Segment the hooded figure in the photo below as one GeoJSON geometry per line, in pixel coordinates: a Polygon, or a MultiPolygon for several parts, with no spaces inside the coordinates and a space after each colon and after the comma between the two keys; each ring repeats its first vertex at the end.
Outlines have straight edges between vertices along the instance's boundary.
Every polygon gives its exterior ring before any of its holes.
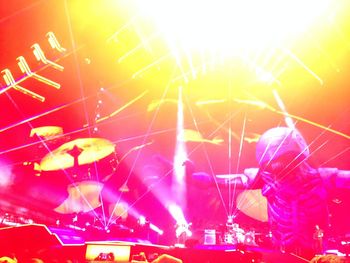
{"type": "MultiPolygon", "coordinates": [[[[315,168],[310,165],[309,160],[310,154],[308,145],[303,137],[297,130],[286,127],[277,127],[268,130],[262,134],[256,146],[256,157],[259,167],[245,169],[243,174],[232,174],[229,181],[216,178],[216,184],[233,184],[238,188],[246,189],[241,193],[252,191],[260,196],[257,200],[266,197],[267,211],[267,220],[269,224],[273,243],[276,249],[310,259],[316,254],[323,252],[329,224],[329,213],[328,209],[329,193],[336,188],[350,188],[350,171],[342,170],[335,168],[315,168]],[[250,189],[261,189],[261,194],[255,191],[250,189]]],[[[196,180],[208,184],[215,185],[212,176],[195,173],[191,176],[196,180]]],[[[241,202],[237,202],[240,210],[245,207],[241,202]]],[[[259,209],[263,203],[259,203],[259,209]]]]}
{"type": "Polygon", "coordinates": [[[307,257],[311,257],[316,253],[322,252],[322,244],[320,244],[320,239],[315,237],[315,233],[320,229],[325,230],[328,226],[327,190],[328,186],[322,177],[319,170],[311,167],[307,161],[310,154],[307,143],[298,131],[285,127],[277,127],[266,131],[260,138],[257,144],[256,151],[256,157],[260,167],[255,180],[262,180],[262,193],[267,199],[268,219],[272,236],[273,244],[282,251],[291,252],[307,257]]]}

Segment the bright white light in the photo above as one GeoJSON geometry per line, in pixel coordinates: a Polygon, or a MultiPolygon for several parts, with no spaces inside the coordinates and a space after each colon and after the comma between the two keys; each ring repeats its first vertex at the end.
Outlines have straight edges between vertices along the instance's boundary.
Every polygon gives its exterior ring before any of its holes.
{"type": "Polygon", "coordinates": [[[140,9],[140,13],[150,16],[155,22],[161,32],[163,33],[174,52],[174,48],[187,50],[218,51],[228,53],[232,55],[238,54],[243,49],[259,48],[269,46],[277,46],[284,42],[295,38],[295,36],[307,30],[322,15],[324,15],[332,0],[244,0],[150,0],[146,1],[142,0],[135,0],[140,9]]]}
{"type": "Polygon", "coordinates": [[[187,154],[185,142],[184,137],[184,117],[182,97],[182,87],[179,87],[178,103],[177,122],[177,134],[175,150],[173,167],[174,171],[174,175],[172,183],[172,192],[174,196],[173,198],[178,205],[182,207],[182,209],[186,209],[186,185],[185,181],[186,171],[185,163],[187,159],[187,154]]]}
{"type": "Polygon", "coordinates": [[[150,228],[150,229],[154,231],[160,235],[163,235],[164,231],[159,228],[153,224],[151,222],[149,226],[150,228]]]}
{"type": "Polygon", "coordinates": [[[11,165],[10,167],[9,164],[2,160],[0,162],[0,187],[4,187],[8,186],[12,184],[14,179],[14,175],[12,173],[11,165]]]}
{"type": "Polygon", "coordinates": [[[182,87],[179,87],[178,103],[177,122],[177,137],[175,153],[174,160],[174,170],[175,178],[177,183],[176,187],[185,187],[184,185],[185,171],[185,167],[184,162],[188,159],[187,154],[185,142],[184,125],[184,114],[183,110],[182,93],[182,87]]]}
{"type": "MultiPolygon", "coordinates": [[[[147,218],[139,213],[137,210],[132,207],[129,207],[129,214],[134,217],[137,218],[138,218],[138,222],[141,226],[145,226],[147,222],[147,218]]],[[[163,235],[164,231],[155,225],[151,223],[149,224],[149,228],[159,234],[159,235],[163,235]]]]}
{"type": "Polygon", "coordinates": [[[271,72],[266,71],[263,69],[259,67],[256,67],[256,73],[258,80],[265,83],[272,84],[273,82],[277,82],[277,81],[271,72]]]}
{"type": "Polygon", "coordinates": [[[187,235],[185,236],[190,237],[192,236],[192,232],[189,230],[190,224],[185,223],[179,224],[179,223],[175,226],[177,226],[175,232],[177,238],[178,238],[183,235],[187,235]]]}
{"type": "Polygon", "coordinates": [[[178,205],[174,204],[170,204],[168,208],[168,210],[172,216],[178,224],[187,224],[187,222],[184,215],[182,210],[178,205]]]}
{"type": "Polygon", "coordinates": [[[140,216],[138,220],[138,223],[142,226],[144,226],[146,223],[146,218],[144,216],[140,216]]]}
{"type": "Polygon", "coordinates": [[[183,145],[184,143],[181,144],[176,147],[177,148],[176,153],[174,157],[174,174],[176,179],[178,183],[182,185],[184,184],[185,174],[186,168],[184,164],[188,158],[187,159],[187,154],[185,149],[183,145]]]}

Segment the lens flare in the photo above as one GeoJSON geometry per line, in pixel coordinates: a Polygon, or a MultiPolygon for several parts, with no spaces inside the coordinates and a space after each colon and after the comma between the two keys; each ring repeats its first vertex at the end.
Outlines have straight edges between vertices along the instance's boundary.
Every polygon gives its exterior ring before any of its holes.
{"type": "Polygon", "coordinates": [[[233,55],[238,51],[245,49],[255,49],[263,47],[274,46],[279,45],[285,41],[289,41],[309,29],[319,18],[323,16],[330,5],[330,0],[312,0],[306,1],[300,0],[288,1],[268,0],[264,1],[252,0],[245,1],[237,0],[201,1],[195,0],[187,1],[183,0],[173,1],[163,1],[159,0],[143,1],[136,1],[141,13],[152,18],[156,25],[166,38],[169,44],[191,50],[195,49],[205,51],[218,51],[233,55]]]}

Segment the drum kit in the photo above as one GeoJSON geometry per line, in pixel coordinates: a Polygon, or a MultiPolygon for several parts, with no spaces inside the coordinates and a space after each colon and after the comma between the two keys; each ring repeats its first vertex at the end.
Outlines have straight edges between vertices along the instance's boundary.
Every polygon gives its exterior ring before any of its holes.
{"type": "MultiPolygon", "coordinates": [[[[269,239],[268,235],[261,232],[257,232],[253,229],[245,230],[237,223],[226,224],[225,230],[221,227],[217,227],[217,229],[205,229],[204,231],[203,244],[206,245],[234,245],[258,246],[265,242],[269,239]]],[[[203,233],[203,231],[199,232],[203,233]]]]}
{"type": "MultiPolygon", "coordinates": [[[[59,213],[63,214],[86,213],[101,206],[101,192],[105,183],[112,177],[117,168],[118,162],[115,151],[115,145],[107,139],[101,138],[79,138],[64,143],[54,149],[49,151],[40,161],[34,165],[36,171],[41,177],[45,177],[49,180],[58,174],[64,178],[52,180],[53,183],[58,180],[67,182],[67,189],[68,197],[53,210],[59,213]]],[[[54,145],[53,140],[57,144],[57,138],[61,138],[63,133],[61,128],[53,126],[46,126],[33,129],[30,136],[38,135],[40,141],[50,146],[54,145]]]]}
{"type": "MultiPolygon", "coordinates": [[[[102,206],[102,200],[101,195],[105,185],[112,176],[116,174],[119,165],[115,150],[115,144],[108,140],[103,138],[79,138],[72,140],[61,140],[64,136],[62,128],[54,126],[46,126],[33,129],[31,133],[32,138],[35,134],[40,140],[41,151],[45,148],[50,151],[40,159],[34,166],[35,173],[41,177],[45,177],[49,184],[59,184],[64,181],[66,196],[60,199],[60,201],[55,203],[54,211],[62,215],[73,215],[81,213],[88,213],[102,206]]],[[[222,232],[221,243],[230,244],[239,244],[256,245],[255,240],[255,233],[250,231],[246,232],[234,223],[226,225],[226,230],[222,232]]],[[[247,206],[247,200],[252,200],[253,204],[260,203],[260,209],[264,200],[254,192],[244,192],[246,193],[238,196],[239,209],[244,213],[260,221],[266,221],[266,210],[258,214],[254,214],[257,210],[250,202],[247,206]]]]}
{"type": "Polygon", "coordinates": [[[226,228],[224,232],[223,238],[223,242],[226,244],[237,245],[237,244],[241,244],[253,246],[257,246],[257,244],[255,240],[255,232],[254,230],[246,231],[242,228],[240,227],[238,223],[235,222],[233,217],[229,216],[226,223],[226,228]]]}

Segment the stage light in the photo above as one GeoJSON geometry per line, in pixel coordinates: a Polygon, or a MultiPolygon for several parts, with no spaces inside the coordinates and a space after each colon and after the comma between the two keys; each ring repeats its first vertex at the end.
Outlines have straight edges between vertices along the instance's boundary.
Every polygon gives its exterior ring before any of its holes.
{"type": "Polygon", "coordinates": [[[149,228],[150,226],[150,229],[154,231],[160,235],[163,235],[164,231],[155,225],[151,223],[150,222],[149,228]]]}
{"type": "MultiPolygon", "coordinates": [[[[192,231],[190,231],[189,226],[190,228],[191,224],[183,223],[177,223],[176,226],[175,234],[178,239],[182,239],[184,238],[191,237],[192,235],[192,231]]],[[[180,241],[179,245],[180,244],[183,242],[179,240],[180,241]]],[[[185,241],[184,239],[183,241],[185,241]]]]}
{"type": "Polygon", "coordinates": [[[61,46],[53,32],[49,31],[46,35],[48,39],[48,41],[53,49],[55,49],[60,52],[62,53],[66,52],[66,49],[61,46]]]}
{"type": "Polygon", "coordinates": [[[45,97],[42,96],[23,87],[19,85],[18,84],[22,81],[15,81],[13,76],[10,70],[9,69],[5,69],[0,72],[4,73],[3,77],[7,86],[7,87],[1,90],[0,89],[0,94],[4,93],[5,92],[11,88],[13,88],[18,91],[26,95],[28,95],[35,99],[40,100],[38,101],[43,102],[45,101],[45,97]]]}
{"type": "MultiPolygon", "coordinates": [[[[27,79],[33,77],[41,82],[51,86],[57,89],[60,89],[61,85],[34,72],[30,68],[26,60],[22,55],[17,58],[19,69],[26,75],[16,81],[9,69],[5,69],[1,71],[4,74],[3,77],[7,87],[0,90],[0,95],[6,92],[12,88],[22,93],[40,101],[43,102],[45,101],[45,97],[42,96],[19,85],[21,83],[27,79]]],[[[42,50],[38,44],[33,45],[34,50],[34,54],[37,60],[42,62],[45,64],[61,71],[63,71],[64,67],[54,62],[47,59],[42,50]]],[[[61,47],[57,40],[52,32],[49,32],[48,35],[51,46],[61,52],[65,51],[65,49],[61,47]]]]}
{"type": "Polygon", "coordinates": [[[187,159],[188,159],[186,146],[184,138],[184,110],[182,94],[182,87],[179,87],[178,102],[177,118],[176,143],[174,155],[173,169],[174,171],[172,183],[172,191],[175,201],[182,209],[186,210],[186,198],[185,200],[186,192],[186,183],[185,179],[186,175],[186,168],[185,164],[187,159]]]}
{"type": "Polygon", "coordinates": [[[14,176],[12,173],[12,169],[8,162],[3,161],[5,160],[0,160],[0,187],[6,187],[12,184],[13,184],[14,176]]]}
{"type": "Polygon", "coordinates": [[[139,225],[142,226],[146,225],[147,221],[145,217],[141,215],[138,220],[139,225]]]}
{"type": "Polygon", "coordinates": [[[21,56],[17,58],[19,67],[20,67],[21,71],[27,75],[27,76],[32,77],[40,81],[57,89],[60,89],[60,84],[46,78],[31,71],[31,70],[24,57],[22,56],[21,56]]]}
{"type": "Polygon", "coordinates": [[[167,1],[155,0],[145,1],[140,0],[136,1],[141,13],[150,17],[154,20],[156,25],[166,38],[170,46],[189,50],[214,51],[224,52],[233,55],[243,49],[261,49],[262,47],[279,45],[285,41],[289,41],[301,33],[306,31],[321,16],[322,16],[330,5],[331,0],[296,0],[290,1],[268,0],[263,1],[255,0],[241,1],[243,0],[225,0],[211,1],[187,0],[167,1]]]}
{"type": "Polygon", "coordinates": [[[64,67],[46,58],[45,54],[44,53],[39,45],[40,44],[35,43],[33,46],[32,44],[33,52],[38,62],[39,61],[40,61],[45,64],[49,65],[58,70],[63,71],[64,69],[64,67]]]}
{"type": "MultiPolygon", "coordinates": [[[[286,0],[282,1],[274,0],[224,0],[212,1],[186,0],[170,1],[152,0],[148,1],[134,0],[127,5],[133,8],[133,18],[125,23],[113,36],[120,39],[114,44],[119,47],[118,55],[121,63],[132,72],[134,78],[156,77],[157,81],[170,79],[172,85],[183,85],[200,83],[201,78],[210,77],[212,73],[220,74],[222,82],[214,84],[219,87],[226,85],[225,80],[232,79],[232,73],[241,71],[248,74],[241,74],[236,86],[243,88],[247,86],[258,85],[270,86],[274,84],[281,86],[288,82],[296,82],[301,79],[293,77],[295,67],[305,70],[322,84],[323,70],[319,63],[314,63],[319,57],[318,49],[323,47],[331,41],[328,37],[331,28],[336,27],[342,16],[341,9],[347,4],[343,1],[325,0],[286,0]],[[138,43],[130,43],[128,39],[137,39],[138,43]],[[311,49],[316,53],[307,52],[311,49]],[[170,69],[176,69],[175,73],[170,69]]],[[[212,95],[213,84],[208,81],[200,86],[200,90],[212,95]]],[[[226,95],[227,89],[215,89],[215,95],[226,95]]],[[[309,76],[305,75],[306,81],[309,76]]]]}
{"type": "Polygon", "coordinates": [[[187,222],[184,215],[182,210],[178,205],[174,204],[170,204],[168,207],[168,210],[171,215],[175,220],[178,224],[187,224],[187,222]]]}

